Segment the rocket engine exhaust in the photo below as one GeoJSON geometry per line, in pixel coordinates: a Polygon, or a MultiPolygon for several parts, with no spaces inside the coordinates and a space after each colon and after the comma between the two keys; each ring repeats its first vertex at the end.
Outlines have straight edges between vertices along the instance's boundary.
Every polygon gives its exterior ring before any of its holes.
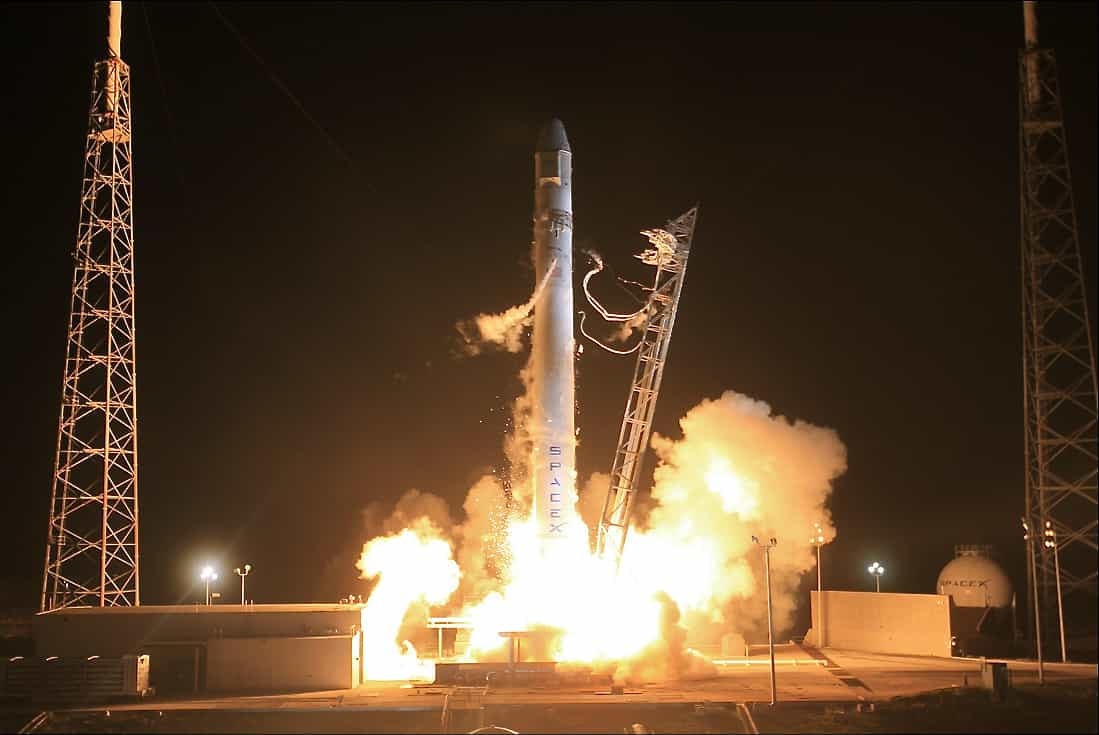
{"type": "MultiPolygon", "coordinates": [[[[577,500],[573,267],[572,151],[562,122],[551,119],[541,131],[535,151],[532,256],[535,288],[530,300],[498,314],[480,314],[463,334],[473,348],[488,341],[518,353],[531,326],[531,352],[519,376],[525,391],[517,397],[503,448],[514,473],[507,479],[486,473],[468,490],[458,522],[445,498],[412,489],[401,498],[377,535],[364,544],[357,568],[373,585],[362,619],[368,679],[376,680],[429,679],[435,662],[420,656],[410,642],[428,614],[445,614],[437,626],[468,629],[468,642],[453,649],[453,658],[486,664],[543,661],[559,662],[558,674],[583,670],[613,677],[614,686],[717,676],[716,665],[689,647],[688,633],[701,644],[758,632],[770,609],[776,629],[790,626],[797,608],[802,574],[814,567],[813,544],[804,539],[835,536],[826,504],[834,479],[846,470],[846,450],[834,431],[773,413],[769,405],[733,391],[703,400],[680,419],[681,439],[646,433],[653,451],[652,502],[631,533],[627,551],[617,542],[613,553],[604,553],[608,513],[585,501],[606,496],[616,476],[596,472],[585,485],[583,503],[577,500]],[[791,539],[772,571],[773,605],[762,603],[751,534],[791,539]],[[592,549],[586,524],[599,517],[603,548],[592,549]]],[[[649,340],[662,361],[684,271],[676,246],[689,244],[695,211],[660,230],[643,231],[651,244],[637,257],[658,272],[644,307],[633,314],[611,312],[593,298],[592,305],[606,321],[629,326],[636,318],[664,330],[665,341],[649,340]],[[668,298],[669,311],[656,301],[668,298]]],[[[651,412],[629,417],[635,429],[652,418],[651,412]]],[[[642,385],[649,394],[659,387],[660,372],[642,385]]]]}
{"type": "Polygon", "coordinates": [[[534,515],[539,537],[545,540],[565,539],[575,532],[577,525],[574,518],[575,483],[574,358],[572,271],[572,154],[563,123],[553,118],[541,129],[535,153],[535,180],[533,226],[533,254],[536,284],[545,282],[544,291],[535,308],[531,355],[532,377],[530,434],[532,443],[532,472],[534,515]]]}

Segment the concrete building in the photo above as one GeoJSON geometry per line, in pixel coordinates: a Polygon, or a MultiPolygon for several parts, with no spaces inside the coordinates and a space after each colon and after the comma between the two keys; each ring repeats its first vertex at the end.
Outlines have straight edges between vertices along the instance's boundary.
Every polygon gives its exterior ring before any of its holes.
{"type": "Polygon", "coordinates": [[[298,691],[355,687],[362,680],[363,666],[360,605],[199,605],[68,608],[36,614],[31,622],[37,658],[114,657],[149,654],[151,684],[159,693],[211,691],[298,691]]]}
{"type": "Polygon", "coordinates": [[[811,592],[812,627],[806,637],[806,641],[817,642],[818,626],[823,626],[823,645],[832,648],[884,653],[951,657],[951,601],[948,595],[905,594],[866,592],[824,591],[822,601],[815,590],[811,592]]]}

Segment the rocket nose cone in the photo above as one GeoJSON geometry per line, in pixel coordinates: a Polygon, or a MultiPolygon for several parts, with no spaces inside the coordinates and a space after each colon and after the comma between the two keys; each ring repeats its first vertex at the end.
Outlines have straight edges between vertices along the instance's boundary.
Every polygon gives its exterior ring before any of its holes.
{"type": "Polygon", "coordinates": [[[556,151],[560,150],[571,151],[563,123],[558,118],[553,118],[546,123],[542,128],[539,135],[537,145],[537,152],[556,151]]]}

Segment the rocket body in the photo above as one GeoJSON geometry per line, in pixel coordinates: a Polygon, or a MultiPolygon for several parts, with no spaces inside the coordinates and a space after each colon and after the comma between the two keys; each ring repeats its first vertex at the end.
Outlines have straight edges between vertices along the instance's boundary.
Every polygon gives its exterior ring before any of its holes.
{"type": "Polygon", "coordinates": [[[541,297],[535,307],[532,341],[532,403],[531,424],[534,513],[540,537],[545,540],[567,539],[578,530],[574,515],[575,501],[574,330],[572,279],[572,240],[573,224],[571,184],[572,155],[562,122],[553,118],[541,130],[535,155],[535,184],[533,230],[533,255],[536,283],[541,283],[551,269],[541,297]]]}

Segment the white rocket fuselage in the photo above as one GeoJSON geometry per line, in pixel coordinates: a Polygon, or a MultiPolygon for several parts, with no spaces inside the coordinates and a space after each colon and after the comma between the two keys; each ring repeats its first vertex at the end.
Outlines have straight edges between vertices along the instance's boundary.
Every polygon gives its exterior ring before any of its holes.
{"type": "Polygon", "coordinates": [[[574,519],[575,485],[574,353],[572,274],[572,236],[573,224],[571,182],[572,166],[571,150],[562,123],[555,119],[547,123],[540,134],[535,157],[535,187],[533,229],[533,255],[536,283],[541,283],[549,268],[553,270],[535,307],[532,343],[532,409],[530,431],[533,444],[532,471],[535,517],[540,537],[547,540],[567,538],[577,530],[574,519]]]}

